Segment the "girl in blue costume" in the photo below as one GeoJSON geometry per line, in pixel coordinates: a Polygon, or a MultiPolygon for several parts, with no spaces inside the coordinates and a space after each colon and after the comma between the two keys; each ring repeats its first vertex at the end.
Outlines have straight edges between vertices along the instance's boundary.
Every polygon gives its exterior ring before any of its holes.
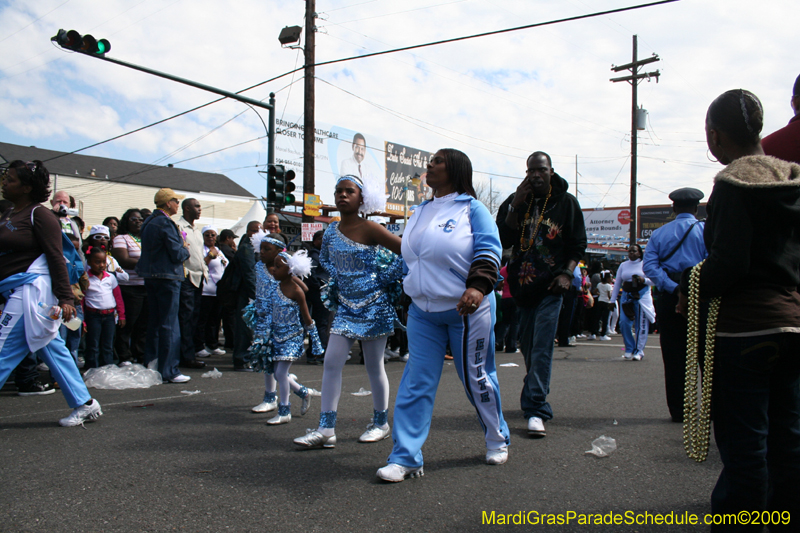
{"type": "Polygon", "coordinates": [[[364,360],[371,386],[373,402],[373,421],[359,439],[360,442],[377,442],[388,437],[390,433],[388,418],[389,384],[384,368],[383,356],[388,336],[394,331],[396,314],[386,289],[390,283],[399,279],[402,273],[402,259],[386,252],[382,247],[387,248],[396,254],[400,253],[400,239],[378,224],[360,217],[359,212],[366,214],[381,210],[385,207],[385,195],[382,184],[367,182],[356,176],[346,175],[338,180],[335,192],[336,205],[341,215],[341,222],[333,222],[324,233],[319,263],[330,273],[329,304],[337,305],[337,314],[330,328],[330,335],[324,361],[320,422],[318,429],[294,440],[297,445],[306,448],[333,448],[336,443],[335,429],[338,403],[341,394],[342,370],[353,342],[360,339],[364,353],[364,360]]]}
{"type": "Polygon", "coordinates": [[[427,165],[427,183],[434,191],[434,199],[418,205],[408,223],[401,244],[407,273],[402,285],[412,301],[408,314],[409,359],[400,382],[395,402],[393,439],[394,446],[387,465],[377,471],[378,478],[392,482],[402,482],[406,477],[423,475],[423,457],[421,449],[429,433],[435,397],[443,367],[446,348],[449,344],[457,372],[470,402],[475,407],[487,447],[486,462],[491,465],[504,464],[508,458],[509,430],[502,413],[500,392],[496,374],[494,333],[496,305],[492,292],[497,281],[502,251],[498,229],[489,211],[476,197],[472,182],[472,164],[465,154],[452,148],[438,151],[427,165]]]}
{"type": "MultiPolygon", "coordinates": [[[[272,326],[272,299],[280,284],[269,272],[278,254],[285,251],[286,244],[281,234],[271,234],[264,237],[257,236],[260,242],[260,261],[255,265],[256,281],[256,298],[245,310],[245,321],[253,331],[254,340],[250,355],[250,361],[254,369],[264,371],[265,383],[264,401],[250,410],[255,413],[265,413],[278,409],[277,382],[267,357],[269,353],[267,348],[272,326]]],[[[306,389],[295,382],[294,375],[289,374],[290,386],[303,400],[303,414],[307,409],[311,396],[320,394],[313,389],[306,389]]],[[[293,276],[292,281],[305,291],[305,284],[293,276]]],[[[269,424],[280,423],[280,415],[268,421],[269,424]]]]}
{"type": "Polygon", "coordinates": [[[274,374],[274,378],[280,386],[280,395],[278,407],[278,415],[266,423],[272,425],[283,424],[291,421],[290,404],[290,390],[302,398],[301,416],[305,414],[309,407],[311,395],[310,390],[294,381],[289,372],[292,363],[304,354],[304,331],[309,333],[313,355],[321,355],[323,351],[317,330],[308,310],[303,289],[294,281],[293,276],[306,277],[311,271],[311,261],[305,250],[300,250],[292,257],[286,252],[280,252],[270,268],[270,273],[277,283],[271,298],[271,324],[267,343],[260,352],[265,355],[263,360],[267,372],[274,374]]]}

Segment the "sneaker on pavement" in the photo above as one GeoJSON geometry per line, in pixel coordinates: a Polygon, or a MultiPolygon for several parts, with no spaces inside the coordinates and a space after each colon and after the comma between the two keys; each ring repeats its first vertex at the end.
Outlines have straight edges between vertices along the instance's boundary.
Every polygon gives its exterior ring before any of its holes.
{"type": "Polygon", "coordinates": [[[185,383],[191,380],[191,377],[182,374],[178,374],[169,379],[164,381],[164,383],[185,383]]]}
{"type": "Polygon", "coordinates": [[[423,467],[408,467],[394,463],[391,463],[386,466],[381,468],[377,472],[377,476],[385,481],[394,482],[401,482],[408,477],[419,477],[424,476],[423,467]]]}
{"type": "Polygon", "coordinates": [[[59,424],[63,427],[70,427],[79,425],[83,425],[84,421],[94,420],[103,414],[100,404],[94,399],[87,405],[82,405],[74,409],[70,415],[64,418],[59,420],[59,424]]]}
{"type": "Polygon", "coordinates": [[[641,361],[643,358],[643,354],[639,353],[632,355],[632,360],[637,361],[641,361]]]}
{"type": "Polygon", "coordinates": [[[85,365],[85,359],[82,357],[78,357],[77,360],[77,366],[79,369],[83,369],[85,365]]]}
{"type": "Polygon", "coordinates": [[[213,355],[219,356],[227,354],[226,353],[226,351],[224,349],[219,348],[212,350],[210,353],[213,355]]]}
{"type": "Polygon", "coordinates": [[[500,465],[506,463],[508,456],[508,447],[503,447],[495,450],[487,450],[486,457],[486,463],[490,465],[500,465]]]}
{"type": "Polygon", "coordinates": [[[378,442],[387,438],[391,435],[391,429],[388,423],[384,429],[372,423],[367,426],[367,430],[359,437],[358,442],[367,443],[378,442]]]}
{"type": "Polygon", "coordinates": [[[568,343],[571,344],[576,344],[577,340],[575,336],[572,336],[568,338],[568,343]]]}
{"type": "Polygon", "coordinates": [[[405,355],[399,357],[399,361],[404,362],[404,363],[408,362],[409,356],[409,354],[405,354],[405,355]]]}
{"type": "Polygon", "coordinates": [[[546,433],[543,421],[540,417],[529,417],[527,423],[528,433],[531,437],[536,438],[542,438],[546,436],[546,433]]]}
{"type": "Polygon", "coordinates": [[[288,423],[291,421],[291,414],[282,416],[278,415],[274,417],[266,422],[267,425],[278,425],[288,423]]]}
{"type": "Polygon", "coordinates": [[[208,357],[212,354],[204,348],[202,350],[195,352],[195,356],[198,357],[203,358],[208,357]]]}
{"type": "Polygon", "coordinates": [[[38,380],[28,384],[18,387],[18,395],[21,396],[49,395],[55,393],[55,389],[49,383],[43,384],[38,380]]]}
{"type": "Polygon", "coordinates": [[[306,435],[293,440],[293,443],[304,448],[313,449],[334,448],[336,444],[336,438],[335,434],[328,437],[316,430],[307,430],[306,435]]]}
{"type": "Polygon", "coordinates": [[[577,338],[584,339],[588,337],[584,334],[579,334],[575,337],[577,338]]]}
{"type": "Polygon", "coordinates": [[[587,337],[586,338],[587,341],[592,341],[596,340],[596,336],[593,334],[592,334],[587,337]]]}
{"type": "Polygon", "coordinates": [[[626,352],[620,357],[623,359],[628,361],[632,360],[634,354],[626,352]]]}
{"type": "Polygon", "coordinates": [[[603,341],[610,341],[612,340],[610,336],[606,335],[598,338],[598,340],[603,341]]]}
{"type": "Polygon", "coordinates": [[[273,402],[263,401],[258,405],[252,408],[250,412],[257,413],[264,413],[276,410],[278,405],[276,398],[273,402]]]}

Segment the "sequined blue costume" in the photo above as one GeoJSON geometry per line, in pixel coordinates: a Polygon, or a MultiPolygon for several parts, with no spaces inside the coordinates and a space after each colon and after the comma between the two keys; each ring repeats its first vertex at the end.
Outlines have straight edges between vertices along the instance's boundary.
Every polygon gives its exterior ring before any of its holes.
{"type": "Polygon", "coordinates": [[[340,232],[338,222],[332,222],[325,232],[320,253],[320,262],[329,274],[338,292],[336,298],[337,314],[330,328],[330,333],[357,340],[370,340],[385,337],[394,331],[394,324],[397,316],[386,289],[389,284],[402,276],[402,259],[378,245],[365,245],[353,241],[340,232]]]}
{"type": "Polygon", "coordinates": [[[286,297],[278,286],[272,295],[272,318],[271,339],[273,350],[272,361],[294,361],[300,358],[304,352],[304,330],[298,303],[286,297]]]}

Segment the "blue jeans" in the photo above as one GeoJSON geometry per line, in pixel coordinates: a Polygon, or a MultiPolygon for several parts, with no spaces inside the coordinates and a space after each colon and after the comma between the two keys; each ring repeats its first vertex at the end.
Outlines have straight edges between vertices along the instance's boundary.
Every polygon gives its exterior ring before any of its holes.
{"type": "Polygon", "coordinates": [[[144,283],[147,290],[148,314],[148,326],[145,350],[145,363],[149,364],[153,360],[158,360],[158,369],[164,380],[170,380],[180,373],[178,369],[180,345],[181,340],[178,316],[179,310],[181,281],[153,278],[147,278],[144,283]]]}
{"type": "Polygon", "coordinates": [[[89,369],[114,364],[114,354],[113,350],[114,336],[116,328],[115,317],[114,313],[108,314],[102,314],[89,311],[85,315],[85,321],[87,326],[85,368],[89,369]]]}
{"type": "Polygon", "coordinates": [[[562,301],[562,295],[547,294],[536,307],[518,307],[521,350],[525,361],[527,371],[521,395],[521,407],[526,418],[537,417],[547,420],[552,419],[553,415],[551,405],[545,400],[549,391],[554,343],[562,301]]]}
{"type": "MultiPolygon", "coordinates": [[[[780,333],[755,337],[717,337],[713,371],[712,410],[714,434],[724,468],[710,498],[713,513],[736,513],[740,511],[789,511],[794,528],[795,517],[800,517],[800,499],[796,496],[800,482],[800,334],[780,333]]],[[[712,531],[737,531],[760,530],[761,526],[728,526],[712,527],[712,531]]]]}

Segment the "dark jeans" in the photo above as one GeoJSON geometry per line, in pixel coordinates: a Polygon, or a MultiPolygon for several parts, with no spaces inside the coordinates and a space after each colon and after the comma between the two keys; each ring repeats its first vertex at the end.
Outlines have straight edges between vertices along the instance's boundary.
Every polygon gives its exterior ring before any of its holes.
{"type": "Polygon", "coordinates": [[[568,291],[563,294],[563,300],[561,309],[558,318],[557,337],[559,346],[566,346],[568,343],[568,339],[572,334],[572,323],[575,312],[575,308],[577,291],[573,286],[568,291]]]}
{"type": "Polygon", "coordinates": [[[120,362],[127,361],[140,363],[144,362],[144,356],[148,319],[147,292],[145,286],[129,285],[119,285],[125,307],[126,321],[125,327],[118,328],[115,346],[120,362]]]}
{"type": "MultiPolygon", "coordinates": [[[[714,434],[723,465],[723,469],[711,497],[712,513],[736,513],[740,511],[787,511],[791,513],[791,529],[796,530],[795,517],[800,516],[800,498],[796,495],[800,482],[800,334],[779,333],[754,337],[717,337],[713,374],[712,406],[714,434]]],[[[760,526],[712,526],[712,531],[761,531],[760,526]]]]}
{"type": "Polygon", "coordinates": [[[222,309],[216,296],[207,296],[203,295],[201,298],[199,317],[195,330],[194,341],[194,347],[195,351],[199,351],[207,347],[211,350],[219,349],[219,335],[222,309]]]}
{"type": "Polygon", "coordinates": [[[559,312],[562,308],[562,295],[548,294],[534,307],[519,307],[520,344],[527,371],[521,394],[521,408],[526,418],[539,417],[546,421],[553,418],[552,408],[546,399],[549,393],[554,347],[553,341],[558,325],[559,312]]]}
{"type": "Polygon", "coordinates": [[[237,296],[237,302],[234,319],[234,340],[233,363],[235,368],[239,368],[245,365],[245,360],[248,353],[247,351],[252,342],[252,332],[245,323],[242,315],[244,307],[248,304],[248,299],[246,293],[239,293],[237,296]]]}
{"type": "Polygon", "coordinates": [[[92,312],[87,309],[84,320],[87,326],[86,339],[86,345],[85,368],[94,368],[107,365],[114,364],[113,343],[114,345],[114,335],[116,328],[115,317],[114,313],[104,314],[92,312]]]}
{"type": "Polygon", "coordinates": [[[199,318],[202,294],[202,280],[199,287],[195,287],[187,276],[180,285],[180,299],[179,314],[178,318],[180,327],[180,362],[191,362],[196,360],[195,353],[195,331],[197,327],[199,318]]]}
{"type": "Polygon", "coordinates": [[[515,352],[517,348],[518,326],[518,317],[517,306],[512,298],[502,298],[500,301],[501,321],[496,324],[495,331],[495,341],[499,351],[504,346],[506,352],[515,352]]]}
{"type": "Polygon", "coordinates": [[[147,292],[148,312],[148,322],[147,339],[145,347],[145,362],[148,363],[153,360],[158,359],[158,370],[161,374],[163,379],[168,380],[179,374],[178,368],[180,345],[180,331],[178,317],[181,287],[181,281],[153,278],[149,278],[144,281],[147,292]]]}
{"type": "Polygon", "coordinates": [[[15,369],[15,383],[18,388],[33,384],[37,380],[39,379],[40,375],[36,367],[38,362],[35,354],[29,352],[20,362],[15,369]]]}

